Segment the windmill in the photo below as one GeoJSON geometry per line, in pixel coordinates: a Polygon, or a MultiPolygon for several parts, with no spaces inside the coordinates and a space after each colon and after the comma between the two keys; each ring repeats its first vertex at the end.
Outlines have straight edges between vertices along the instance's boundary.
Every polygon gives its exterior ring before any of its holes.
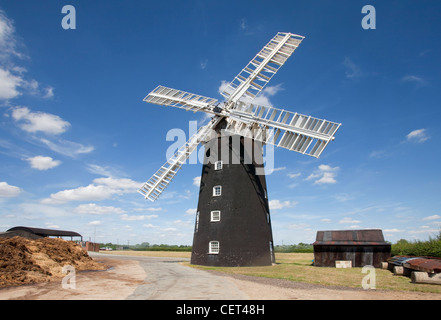
{"type": "Polygon", "coordinates": [[[272,107],[253,104],[253,99],[258,95],[300,44],[304,37],[295,34],[279,32],[248,64],[221,93],[226,100],[220,104],[216,99],[162,86],[158,86],[144,98],[145,102],[159,105],[175,107],[194,112],[201,111],[213,115],[209,123],[199,128],[195,134],[184,144],[176,152],[139,190],[144,197],[152,201],[156,200],[200,143],[205,143],[205,156],[202,170],[198,206],[196,215],[191,263],[201,265],[224,266],[242,266],[269,265],[274,262],[273,241],[264,169],[262,145],[276,146],[318,158],[334,136],[341,124],[272,107]]]}

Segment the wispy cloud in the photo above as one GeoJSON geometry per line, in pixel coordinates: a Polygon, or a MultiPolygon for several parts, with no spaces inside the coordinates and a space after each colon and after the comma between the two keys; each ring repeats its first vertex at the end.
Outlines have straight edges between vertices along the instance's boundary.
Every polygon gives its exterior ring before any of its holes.
{"type": "Polygon", "coordinates": [[[423,128],[424,129],[419,129],[411,131],[410,133],[406,135],[406,137],[407,141],[419,143],[422,143],[428,140],[431,137],[427,134],[427,130],[423,128]]]}
{"type": "Polygon", "coordinates": [[[100,206],[94,203],[89,203],[87,204],[82,204],[76,207],[73,211],[78,214],[96,215],[113,214],[123,214],[126,212],[123,209],[111,206],[100,206]]]}
{"type": "Polygon", "coordinates": [[[345,76],[350,79],[359,77],[362,75],[360,67],[353,62],[350,58],[346,57],[345,58],[343,62],[343,65],[346,69],[345,76]]]}
{"type": "Polygon", "coordinates": [[[203,59],[205,60],[201,60],[200,63],[200,68],[203,70],[205,70],[208,65],[208,59],[203,59]]]}
{"type": "Polygon", "coordinates": [[[421,220],[426,221],[441,219],[441,216],[436,214],[434,215],[425,217],[421,220]]]}
{"type": "Polygon", "coordinates": [[[362,221],[356,220],[355,220],[351,217],[346,217],[342,218],[339,222],[339,224],[357,224],[361,222],[362,221]]]}
{"type": "Polygon", "coordinates": [[[15,32],[13,21],[6,16],[5,12],[0,9],[0,100],[7,100],[15,98],[25,92],[31,95],[38,96],[42,98],[50,98],[54,96],[53,92],[54,88],[51,86],[42,87],[37,80],[25,77],[27,70],[26,68],[16,64],[15,59],[24,60],[29,58],[18,49],[19,45],[15,32]]]}
{"type": "Polygon", "coordinates": [[[81,154],[86,154],[94,151],[94,147],[89,145],[89,146],[84,145],[79,143],[66,140],[62,139],[58,139],[50,140],[44,138],[36,139],[41,142],[53,151],[64,155],[73,158],[81,154]]]}
{"type": "Polygon", "coordinates": [[[247,29],[247,20],[244,18],[243,17],[240,21],[240,28],[242,31],[246,31],[247,29]]]}
{"type": "MultiPolygon", "coordinates": [[[[253,99],[246,97],[244,97],[240,100],[245,102],[248,103],[252,103],[257,105],[268,106],[273,106],[272,101],[271,103],[270,98],[274,96],[279,92],[283,90],[282,84],[276,84],[278,85],[271,86],[267,86],[253,99]]],[[[222,80],[218,90],[219,94],[220,93],[224,92],[227,88],[229,82],[222,80]]]]}
{"type": "Polygon", "coordinates": [[[157,218],[159,216],[157,215],[130,215],[124,214],[120,216],[121,219],[127,221],[138,221],[149,220],[153,218],[157,218]]]}
{"type": "Polygon", "coordinates": [[[406,83],[412,83],[418,86],[424,86],[428,83],[427,82],[423,77],[414,75],[406,75],[401,78],[401,82],[406,83]]]}

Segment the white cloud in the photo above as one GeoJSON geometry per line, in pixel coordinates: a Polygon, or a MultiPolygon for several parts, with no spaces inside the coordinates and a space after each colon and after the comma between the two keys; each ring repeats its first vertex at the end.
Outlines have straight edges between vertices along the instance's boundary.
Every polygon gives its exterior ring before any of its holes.
{"type": "MultiPolygon", "coordinates": [[[[271,97],[278,93],[278,92],[283,90],[282,86],[283,85],[280,84],[273,86],[268,86],[263,89],[252,101],[253,104],[265,106],[273,106],[269,99],[271,97]]],[[[249,101],[246,99],[244,99],[244,101],[249,101]]]]}
{"type": "Polygon", "coordinates": [[[0,182],[0,198],[6,198],[15,197],[19,195],[21,191],[22,190],[18,187],[9,185],[7,182],[0,182]]]}
{"type": "Polygon", "coordinates": [[[40,202],[47,204],[54,204],[65,203],[71,201],[98,201],[108,199],[115,195],[119,195],[136,192],[141,185],[141,183],[128,179],[119,179],[108,177],[106,178],[98,178],[93,180],[93,183],[86,186],[80,187],[73,189],[69,189],[57,192],[58,193],[51,194],[49,198],[45,198],[40,202]]]}
{"type": "Polygon", "coordinates": [[[292,179],[299,177],[301,174],[302,173],[288,173],[287,176],[292,179]]]}
{"type": "Polygon", "coordinates": [[[14,98],[22,94],[18,89],[22,89],[32,95],[42,96],[44,98],[49,98],[53,96],[53,88],[49,86],[42,90],[39,89],[39,83],[35,79],[25,80],[24,74],[27,70],[23,67],[15,65],[14,58],[23,59],[29,58],[17,49],[19,43],[15,35],[15,29],[13,23],[13,21],[6,16],[5,12],[0,9],[0,65],[3,65],[0,68],[0,99],[6,100],[14,98]]]}
{"type": "Polygon", "coordinates": [[[294,201],[286,201],[274,200],[270,200],[269,202],[269,206],[270,210],[277,210],[279,209],[292,207],[296,205],[298,203],[294,201]]]}
{"type": "Polygon", "coordinates": [[[88,204],[84,204],[80,205],[73,210],[75,213],[82,214],[100,215],[105,214],[121,214],[126,212],[122,209],[111,206],[100,206],[94,203],[90,203],[88,204]]]}
{"type": "Polygon", "coordinates": [[[33,133],[40,131],[47,134],[52,134],[56,135],[64,132],[70,127],[70,123],[60,118],[59,116],[47,113],[41,112],[35,112],[31,111],[26,107],[15,107],[12,112],[12,116],[15,121],[19,122],[19,126],[22,130],[33,133]]]}
{"type": "Polygon", "coordinates": [[[198,177],[194,177],[193,180],[193,185],[197,187],[200,187],[201,177],[202,176],[196,176],[198,177]]]}
{"type": "Polygon", "coordinates": [[[149,220],[153,218],[157,218],[159,216],[157,215],[130,215],[124,214],[120,216],[121,219],[127,221],[136,221],[149,220]]]}
{"type": "Polygon", "coordinates": [[[61,228],[57,225],[49,223],[46,223],[46,228],[54,229],[58,229],[61,228]]]}
{"type": "Polygon", "coordinates": [[[425,217],[422,219],[423,221],[434,220],[441,219],[441,216],[436,214],[434,215],[425,217]]]}
{"type": "Polygon", "coordinates": [[[196,212],[197,208],[190,208],[186,210],[185,213],[187,215],[192,215],[196,214],[196,212]]]}
{"type": "Polygon", "coordinates": [[[47,170],[55,167],[61,164],[61,161],[52,159],[51,157],[43,156],[34,156],[36,157],[31,157],[26,159],[30,164],[32,168],[39,170],[47,170]]]}
{"type": "Polygon", "coordinates": [[[430,138],[430,136],[428,136],[426,129],[422,128],[424,129],[419,129],[411,131],[406,137],[408,141],[420,143],[424,142],[430,138]]]}
{"type": "Polygon", "coordinates": [[[0,68],[0,99],[11,99],[16,97],[21,94],[19,93],[18,88],[21,84],[22,83],[22,79],[18,76],[12,74],[7,70],[0,68]]]}
{"type": "Polygon", "coordinates": [[[143,227],[150,228],[159,228],[159,226],[156,226],[152,224],[143,224],[143,227]]]}
{"type": "Polygon", "coordinates": [[[321,164],[323,165],[319,165],[318,170],[307,177],[306,180],[314,180],[314,184],[333,184],[337,182],[336,177],[339,170],[339,167],[330,167],[332,166],[321,164]]]}
{"type": "Polygon", "coordinates": [[[94,220],[96,221],[92,221],[87,224],[89,226],[97,226],[102,225],[102,222],[98,220],[94,220]]]}
{"type": "Polygon", "coordinates": [[[50,195],[50,198],[44,198],[41,202],[45,204],[54,204],[65,203],[71,201],[98,201],[108,199],[115,193],[110,189],[102,185],[97,185],[91,184],[85,187],[79,187],[75,189],[69,189],[61,191],[50,195]]]}
{"type": "Polygon", "coordinates": [[[345,217],[339,221],[339,224],[356,224],[361,222],[362,221],[356,220],[352,219],[354,218],[349,217],[345,217]]]}
{"type": "Polygon", "coordinates": [[[25,131],[34,134],[30,137],[36,141],[45,145],[52,151],[65,155],[73,158],[78,155],[92,152],[95,148],[92,146],[86,146],[79,143],[62,139],[58,137],[53,137],[64,133],[71,125],[69,122],[56,115],[43,112],[35,112],[26,107],[16,107],[12,109],[11,116],[20,128],[25,131]],[[49,135],[51,140],[44,138],[38,137],[37,132],[42,132],[47,135],[49,135]]]}

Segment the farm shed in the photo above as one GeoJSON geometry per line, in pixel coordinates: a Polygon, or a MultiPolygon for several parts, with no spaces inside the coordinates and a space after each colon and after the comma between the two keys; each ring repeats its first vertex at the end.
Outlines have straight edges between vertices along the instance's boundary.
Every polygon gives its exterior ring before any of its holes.
{"type": "Polygon", "coordinates": [[[314,265],[324,267],[335,267],[337,261],[351,261],[353,267],[362,267],[366,265],[371,265],[378,268],[381,267],[381,262],[387,261],[390,256],[391,245],[384,241],[383,232],[379,229],[367,229],[365,230],[341,230],[319,231],[317,233],[316,240],[313,244],[314,252],[314,265]]]}
{"type": "Polygon", "coordinates": [[[72,241],[74,237],[79,237],[82,241],[82,235],[76,232],[60,230],[48,229],[36,228],[30,227],[19,226],[8,229],[6,232],[0,233],[0,237],[7,238],[13,237],[15,236],[19,236],[30,239],[36,239],[46,237],[70,237],[72,241]]]}

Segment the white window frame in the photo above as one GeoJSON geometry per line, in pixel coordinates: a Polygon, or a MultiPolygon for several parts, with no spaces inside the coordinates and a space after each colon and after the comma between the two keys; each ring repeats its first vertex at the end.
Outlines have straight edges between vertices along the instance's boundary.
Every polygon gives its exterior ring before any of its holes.
{"type": "Polygon", "coordinates": [[[213,196],[221,196],[222,192],[222,186],[220,185],[216,185],[218,186],[214,186],[213,189],[213,196]],[[217,195],[217,188],[219,188],[219,192],[217,195]]]}
{"type": "Polygon", "coordinates": [[[196,216],[195,231],[196,232],[198,232],[199,220],[199,213],[201,212],[197,211],[196,216]]]}
{"type": "Polygon", "coordinates": [[[219,210],[213,210],[215,211],[211,211],[211,216],[210,221],[213,222],[219,222],[221,219],[221,211],[219,210]]]}
{"type": "Polygon", "coordinates": [[[209,244],[209,254],[219,254],[220,248],[220,246],[219,241],[210,241],[209,244]]]}
{"type": "Polygon", "coordinates": [[[215,163],[215,170],[221,170],[223,167],[223,161],[221,160],[217,161],[215,163]]]}

